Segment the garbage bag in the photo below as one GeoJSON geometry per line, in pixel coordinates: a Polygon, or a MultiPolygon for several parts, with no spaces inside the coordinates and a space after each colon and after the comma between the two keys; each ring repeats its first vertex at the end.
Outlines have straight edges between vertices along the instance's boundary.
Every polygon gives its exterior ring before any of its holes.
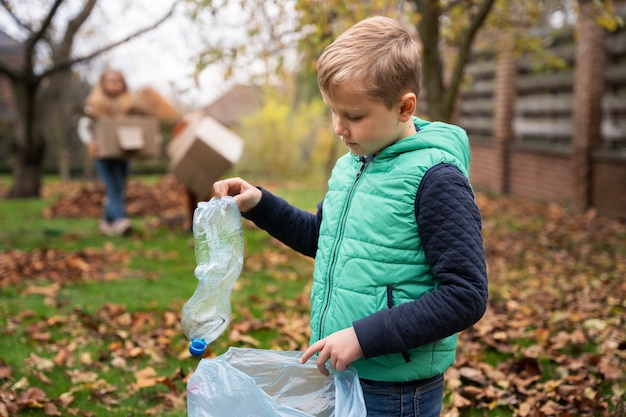
{"type": "Polygon", "coordinates": [[[207,202],[199,202],[194,212],[193,221],[193,230],[196,261],[197,265],[193,273],[199,281],[196,291],[183,307],[181,317],[181,327],[186,337],[191,341],[201,341],[202,344],[198,351],[190,349],[191,353],[201,357],[205,346],[221,335],[230,323],[232,311],[230,301],[230,294],[234,284],[241,272],[243,264],[243,237],[240,211],[233,197],[213,198],[207,202]]]}
{"type": "Polygon", "coordinates": [[[231,347],[227,352],[214,359],[202,359],[187,384],[187,411],[189,417],[366,417],[366,411],[357,371],[350,368],[344,372],[331,371],[331,376],[327,377],[319,372],[313,359],[304,364],[298,363],[303,352],[291,351],[278,351],[231,347]]]}

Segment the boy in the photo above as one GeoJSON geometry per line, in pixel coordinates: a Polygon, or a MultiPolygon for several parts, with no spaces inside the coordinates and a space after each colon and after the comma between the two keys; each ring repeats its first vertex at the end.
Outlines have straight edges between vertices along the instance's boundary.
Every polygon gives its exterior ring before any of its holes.
{"type": "Polygon", "coordinates": [[[302,364],[315,354],[320,373],[329,374],[326,364],[336,371],[343,371],[351,366],[358,369],[368,416],[439,416],[443,397],[443,372],[454,362],[457,333],[478,321],[485,312],[487,301],[487,282],[480,217],[469,181],[469,145],[465,132],[458,127],[438,122],[432,123],[414,117],[421,77],[419,49],[405,29],[391,18],[373,17],[360,22],[345,32],[326,48],[317,63],[318,81],[322,96],[331,111],[335,131],[350,151],[337,161],[328,184],[328,191],[316,214],[297,209],[281,199],[238,178],[215,182],[214,189],[216,196],[233,196],[244,216],[292,248],[315,259],[311,304],[311,344],[301,358],[302,364]]]}

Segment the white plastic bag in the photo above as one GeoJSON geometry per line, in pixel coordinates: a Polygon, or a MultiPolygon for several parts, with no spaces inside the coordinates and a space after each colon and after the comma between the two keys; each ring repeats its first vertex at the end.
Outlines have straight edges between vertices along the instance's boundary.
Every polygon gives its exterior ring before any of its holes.
{"type": "Polygon", "coordinates": [[[352,369],[342,372],[331,371],[331,376],[327,377],[321,374],[316,367],[315,360],[311,360],[304,364],[298,363],[303,352],[291,351],[280,351],[238,348],[231,348],[226,353],[214,359],[202,359],[187,384],[187,412],[190,417],[366,417],[366,411],[360,384],[356,370],[352,369]]]}

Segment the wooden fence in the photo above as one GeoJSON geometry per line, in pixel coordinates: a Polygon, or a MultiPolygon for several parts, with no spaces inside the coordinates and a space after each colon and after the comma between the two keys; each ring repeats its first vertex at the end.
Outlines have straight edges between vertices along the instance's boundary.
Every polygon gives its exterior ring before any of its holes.
{"type": "Polygon", "coordinates": [[[580,212],[593,207],[606,216],[626,219],[626,28],[610,33],[599,27],[592,15],[582,14],[577,23],[579,36],[575,42],[573,27],[550,34],[546,41],[550,43],[549,52],[566,62],[564,70],[536,71],[526,56],[519,57],[513,52],[515,43],[511,35],[503,34],[498,54],[475,54],[467,72],[470,81],[460,96],[457,122],[469,132],[472,150],[471,180],[475,188],[565,204],[580,212]]]}

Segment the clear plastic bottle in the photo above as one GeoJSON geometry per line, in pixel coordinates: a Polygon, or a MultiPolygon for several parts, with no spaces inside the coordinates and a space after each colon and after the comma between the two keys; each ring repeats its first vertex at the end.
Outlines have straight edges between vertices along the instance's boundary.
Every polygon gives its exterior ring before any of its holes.
{"type": "Polygon", "coordinates": [[[196,261],[197,265],[193,273],[199,280],[197,288],[192,296],[182,308],[181,327],[190,344],[190,353],[195,356],[202,356],[207,345],[220,336],[230,323],[232,311],[230,301],[230,294],[234,284],[241,272],[243,264],[243,240],[240,211],[232,196],[231,197],[213,198],[207,202],[199,202],[193,215],[193,230],[196,261]]]}

